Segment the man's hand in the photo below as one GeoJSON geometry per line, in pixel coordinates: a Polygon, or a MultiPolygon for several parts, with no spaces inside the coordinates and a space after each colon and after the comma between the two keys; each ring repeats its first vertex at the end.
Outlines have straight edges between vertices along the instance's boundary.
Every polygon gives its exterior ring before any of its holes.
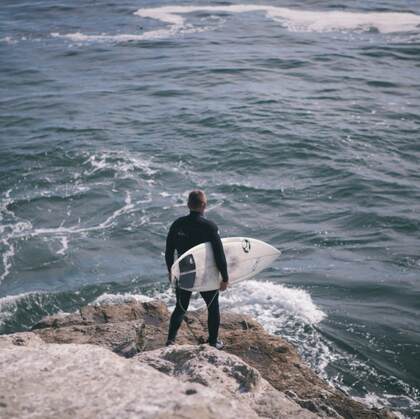
{"type": "Polygon", "coordinates": [[[224,291],[226,290],[228,286],[228,282],[221,281],[220,286],[220,291],[224,291]]]}

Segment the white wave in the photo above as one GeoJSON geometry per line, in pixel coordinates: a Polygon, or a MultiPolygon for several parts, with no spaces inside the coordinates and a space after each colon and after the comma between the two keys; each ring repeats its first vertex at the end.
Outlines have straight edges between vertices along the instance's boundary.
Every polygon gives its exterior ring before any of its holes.
{"type": "Polygon", "coordinates": [[[262,5],[227,5],[225,6],[170,6],[136,10],[135,15],[142,17],[155,19],[168,24],[173,32],[185,25],[185,19],[182,15],[196,12],[223,13],[263,12],[267,17],[279,22],[291,31],[317,32],[367,30],[374,28],[383,33],[398,32],[406,32],[416,30],[420,24],[420,16],[411,13],[379,12],[322,11],[308,11],[262,5]]]}
{"type": "Polygon", "coordinates": [[[289,288],[280,284],[264,281],[248,280],[235,285],[231,290],[220,294],[220,302],[223,307],[232,311],[248,314],[260,321],[269,332],[274,333],[282,328],[283,324],[292,316],[296,319],[308,324],[317,324],[326,317],[325,313],[314,304],[309,293],[301,289],[289,288]]]}
{"type": "MultiPolygon", "coordinates": [[[[12,189],[8,189],[4,194],[4,198],[0,203],[0,221],[4,221],[2,220],[8,215],[14,215],[13,212],[8,209],[8,207],[13,201],[10,195],[12,191],[12,189]]],[[[2,232],[0,229],[0,233],[2,232]]]]}
{"type": "Polygon", "coordinates": [[[142,154],[114,151],[105,151],[100,153],[91,155],[84,161],[84,165],[88,164],[92,167],[84,172],[84,174],[89,176],[99,171],[108,170],[113,171],[116,177],[123,179],[131,177],[139,171],[147,176],[153,176],[159,171],[152,167],[152,160],[145,158],[142,154]]]}
{"type": "Polygon", "coordinates": [[[167,27],[138,34],[116,34],[112,35],[104,33],[90,35],[78,32],[64,34],[57,32],[50,33],[50,36],[54,38],[66,38],[76,43],[89,42],[126,42],[154,40],[169,38],[179,34],[185,34],[205,32],[217,28],[225,20],[221,19],[215,20],[216,16],[213,15],[212,24],[207,26],[202,24],[204,19],[200,19],[200,26],[195,26],[191,24],[185,23],[185,19],[175,14],[170,14],[158,19],[169,25],[167,27]]]}
{"type": "Polygon", "coordinates": [[[64,255],[68,249],[68,238],[66,236],[62,236],[64,237],[61,237],[61,243],[62,247],[56,252],[58,255],[64,255]]]}
{"type": "MultiPolygon", "coordinates": [[[[12,265],[12,259],[15,254],[15,249],[14,245],[10,241],[10,237],[6,234],[6,230],[10,229],[13,225],[8,223],[3,223],[3,221],[14,217],[14,213],[10,211],[8,207],[13,201],[10,196],[11,192],[11,188],[4,193],[4,199],[0,203],[0,234],[2,238],[0,242],[5,248],[2,255],[3,271],[0,276],[0,283],[9,275],[12,265]]],[[[19,230],[21,226],[20,223],[15,227],[19,230]]]]}
{"type": "Polygon", "coordinates": [[[199,12],[206,12],[212,14],[228,13],[232,14],[245,13],[264,13],[266,17],[277,22],[290,31],[295,32],[329,32],[368,31],[374,29],[382,33],[405,32],[417,31],[420,25],[420,16],[409,12],[361,12],[339,11],[310,11],[263,5],[229,5],[207,6],[196,5],[198,6],[164,6],[156,8],[142,8],[133,13],[137,16],[157,20],[166,24],[164,28],[149,31],[139,34],[118,34],[112,35],[104,33],[90,35],[78,32],[64,34],[57,32],[50,33],[53,38],[65,38],[77,43],[94,41],[99,42],[119,42],[140,41],[169,38],[179,34],[201,32],[211,30],[215,26],[208,26],[204,27],[188,23],[184,15],[199,12]]]}
{"type": "Polygon", "coordinates": [[[356,400],[360,402],[365,404],[370,407],[390,407],[390,403],[388,401],[385,396],[380,396],[374,393],[370,392],[369,392],[363,397],[352,397],[356,400]]]}
{"type": "MultiPolygon", "coordinates": [[[[402,406],[409,406],[407,407],[413,410],[416,410],[419,404],[419,400],[403,394],[394,394],[384,393],[378,394],[371,392],[367,392],[367,394],[363,396],[352,396],[353,399],[368,406],[368,407],[380,409],[385,408],[391,409],[397,418],[402,419],[408,419],[414,416],[405,416],[404,414],[393,409],[393,404],[395,407],[395,401],[398,400],[398,403],[402,406]]],[[[352,389],[341,384],[340,388],[344,389],[347,393],[351,393],[352,389]]],[[[336,387],[336,383],[332,382],[332,385],[336,387]]],[[[403,382],[404,386],[407,385],[403,382]]],[[[382,378],[386,379],[385,377],[382,378]]]]}
{"type": "Polygon", "coordinates": [[[3,297],[0,298],[0,327],[17,312],[17,303],[22,300],[29,298],[27,297],[36,296],[42,293],[32,293],[29,292],[3,297]]]}
{"type": "Polygon", "coordinates": [[[89,35],[79,32],[63,34],[58,32],[50,33],[51,36],[55,38],[66,38],[76,43],[89,42],[116,42],[118,43],[153,40],[169,38],[177,34],[197,33],[210,30],[210,27],[191,27],[190,25],[180,26],[173,24],[167,29],[164,29],[149,31],[142,34],[119,34],[113,35],[105,34],[89,35]]]}
{"type": "Polygon", "coordinates": [[[411,13],[379,12],[367,12],[329,11],[316,12],[314,11],[295,11],[287,9],[278,10],[276,7],[275,10],[268,10],[267,15],[275,20],[285,24],[290,31],[303,32],[326,32],[337,31],[341,32],[354,31],[366,31],[374,29],[382,33],[405,32],[413,31],[417,30],[420,23],[420,16],[411,13]]]}
{"type": "Polygon", "coordinates": [[[1,243],[5,246],[6,250],[4,251],[2,255],[3,267],[3,272],[0,276],[0,283],[9,275],[12,265],[12,260],[15,254],[15,248],[13,244],[11,243],[6,239],[2,239],[0,242],[1,243]]]}
{"type": "MultiPolygon", "coordinates": [[[[303,289],[292,288],[266,281],[246,280],[220,294],[221,313],[223,322],[223,311],[231,311],[249,315],[254,318],[271,334],[279,334],[295,345],[308,364],[322,376],[327,379],[326,368],[330,362],[335,361],[336,355],[330,349],[314,326],[326,318],[326,314],[313,302],[309,293],[303,289]]],[[[171,288],[161,292],[157,292],[154,297],[163,301],[171,311],[175,304],[175,295],[171,288]]],[[[189,311],[204,308],[205,304],[198,293],[194,293],[190,302],[189,311]]]]}
{"type": "MultiPolygon", "coordinates": [[[[257,319],[269,333],[275,333],[282,329],[286,322],[297,321],[307,324],[315,325],[322,321],[326,316],[324,312],[314,304],[309,293],[305,290],[293,288],[289,288],[283,285],[267,281],[247,280],[234,285],[225,292],[220,293],[220,304],[223,309],[235,312],[249,315],[257,319]]],[[[171,309],[175,304],[175,298],[174,293],[170,287],[163,292],[156,293],[154,297],[164,301],[171,309]]],[[[194,293],[190,305],[189,310],[196,310],[205,307],[201,298],[198,293],[194,293]]]]}
{"type": "MultiPolygon", "coordinates": [[[[292,288],[266,281],[246,280],[220,294],[220,304],[223,310],[227,310],[252,316],[260,322],[269,333],[275,333],[282,329],[286,322],[290,322],[291,318],[304,324],[315,325],[322,321],[327,315],[314,304],[309,293],[305,290],[292,288]]],[[[151,298],[142,294],[133,294],[129,293],[119,294],[103,294],[95,300],[93,304],[108,303],[119,303],[129,301],[149,301],[154,298],[163,301],[171,310],[175,304],[175,295],[171,287],[163,291],[156,292],[151,298]]],[[[194,293],[190,303],[189,310],[195,310],[206,307],[198,293],[194,293]]]]}
{"type": "Polygon", "coordinates": [[[133,203],[131,201],[131,195],[129,191],[126,191],[125,205],[119,209],[113,212],[114,213],[110,216],[103,222],[96,226],[99,229],[104,229],[111,226],[116,219],[122,215],[131,213],[132,211],[135,207],[133,203]]]}
{"type": "Polygon", "coordinates": [[[0,38],[0,42],[3,43],[10,45],[15,44],[18,42],[18,41],[14,39],[14,38],[10,36],[5,36],[7,37],[0,38]]]}
{"type": "MultiPolygon", "coordinates": [[[[112,150],[104,150],[93,154],[89,153],[82,153],[84,160],[82,164],[85,168],[82,172],[83,176],[89,177],[97,173],[107,171],[113,174],[114,178],[121,179],[130,179],[148,186],[153,186],[157,180],[155,175],[164,173],[178,175],[189,180],[199,186],[206,186],[206,179],[199,176],[199,173],[192,171],[190,165],[181,160],[174,165],[164,162],[159,162],[156,157],[148,157],[141,153],[112,150]]],[[[163,197],[176,196],[166,191],[158,194],[163,197]]],[[[151,202],[150,194],[145,201],[140,202],[151,202]]]]}
{"type": "Polygon", "coordinates": [[[111,35],[102,34],[100,35],[87,35],[80,32],[71,33],[65,34],[60,34],[59,32],[55,32],[50,34],[53,38],[66,38],[72,40],[73,42],[102,41],[120,42],[139,41],[145,39],[144,35],[129,34],[111,35]]]}
{"type": "Polygon", "coordinates": [[[92,302],[89,304],[94,305],[99,305],[104,304],[108,305],[113,304],[121,304],[129,302],[148,302],[154,299],[142,294],[134,294],[126,293],[120,294],[104,293],[98,297],[92,302]]]}

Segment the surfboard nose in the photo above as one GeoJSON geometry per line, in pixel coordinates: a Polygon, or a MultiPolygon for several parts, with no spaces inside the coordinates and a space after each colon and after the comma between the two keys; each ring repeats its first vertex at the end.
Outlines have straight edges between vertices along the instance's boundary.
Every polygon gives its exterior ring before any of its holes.
{"type": "Polygon", "coordinates": [[[278,249],[271,245],[263,241],[256,239],[249,239],[247,240],[251,240],[251,244],[253,243],[260,253],[265,255],[268,256],[273,256],[274,258],[273,260],[281,255],[282,252],[278,249]]]}
{"type": "Polygon", "coordinates": [[[269,246],[272,251],[275,255],[280,256],[281,252],[282,254],[281,250],[278,249],[271,245],[267,244],[267,246],[269,246]]]}
{"type": "Polygon", "coordinates": [[[278,249],[274,247],[271,246],[270,251],[270,253],[267,252],[269,259],[270,257],[271,263],[275,260],[280,256],[282,252],[278,249]]]}

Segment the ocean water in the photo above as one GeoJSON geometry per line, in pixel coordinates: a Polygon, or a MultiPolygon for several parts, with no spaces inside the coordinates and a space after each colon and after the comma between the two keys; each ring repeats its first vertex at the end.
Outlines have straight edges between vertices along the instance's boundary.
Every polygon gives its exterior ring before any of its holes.
{"type": "Polygon", "coordinates": [[[207,216],[219,225],[222,236],[249,236],[259,238],[284,251],[273,267],[221,295],[222,308],[252,314],[271,332],[287,337],[319,374],[354,397],[376,407],[388,406],[407,417],[420,417],[420,2],[413,0],[323,0],[246,2],[98,0],[94,2],[41,0],[32,2],[2,0],[0,7],[0,334],[28,329],[45,314],[73,311],[86,304],[158,297],[173,305],[173,296],[167,286],[163,254],[166,234],[173,219],[186,213],[185,200],[191,188],[204,188],[210,200],[207,216]]]}

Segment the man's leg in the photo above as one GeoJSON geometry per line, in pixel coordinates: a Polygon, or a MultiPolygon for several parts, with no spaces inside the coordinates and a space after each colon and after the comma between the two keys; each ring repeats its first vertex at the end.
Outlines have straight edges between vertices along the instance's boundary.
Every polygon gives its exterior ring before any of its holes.
{"type": "Polygon", "coordinates": [[[218,334],[220,322],[219,299],[219,290],[215,290],[211,291],[206,291],[200,293],[202,297],[205,301],[208,309],[208,324],[209,340],[209,344],[214,345],[216,344],[218,338],[218,334]]]}
{"type": "Polygon", "coordinates": [[[173,343],[175,340],[177,332],[181,324],[188,307],[191,295],[191,292],[176,287],[176,306],[170,320],[169,330],[167,343],[173,343]]]}

